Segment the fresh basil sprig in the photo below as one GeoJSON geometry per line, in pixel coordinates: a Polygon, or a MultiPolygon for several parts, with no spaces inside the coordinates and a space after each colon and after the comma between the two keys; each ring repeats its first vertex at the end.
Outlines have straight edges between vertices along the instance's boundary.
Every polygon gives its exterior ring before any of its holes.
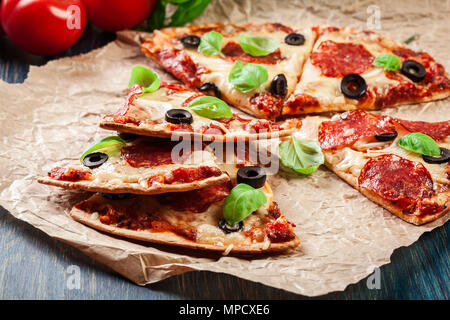
{"type": "Polygon", "coordinates": [[[220,118],[224,118],[222,117],[228,118],[232,117],[232,113],[230,108],[227,103],[220,99],[215,97],[209,96],[201,96],[194,99],[188,103],[188,108],[193,111],[200,116],[205,117],[211,119],[220,118]]]}
{"type": "Polygon", "coordinates": [[[377,56],[375,60],[373,61],[373,65],[377,67],[382,67],[387,71],[393,71],[398,70],[401,66],[402,65],[401,61],[396,55],[390,54],[382,54],[377,56]]]}
{"type": "Polygon", "coordinates": [[[120,154],[122,147],[126,146],[126,142],[118,136],[108,136],[97,141],[90,145],[84,152],[80,158],[81,162],[88,155],[95,151],[106,153],[110,156],[115,156],[120,154]]]}
{"type": "Polygon", "coordinates": [[[429,136],[419,132],[415,132],[407,135],[403,137],[398,140],[398,145],[404,149],[417,153],[428,156],[440,156],[441,152],[439,147],[437,143],[429,136]]]}
{"type": "Polygon", "coordinates": [[[252,187],[246,184],[241,183],[236,186],[232,189],[230,193],[227,197],[224,202],[223,211],[223,216],[226,222],[231,226],[236,224],[243,220],[253,212],[260,208],[260,207],[268,201],[264,193],[260,190],[252,187]]]}
{"type": "Polygon", "coordinates": [[[324,163],[324,157],[318,142],[311,140],[305,140],[297,139],[291,136],[289,140],[282,142],[279,146],[279,156],[281,161],[284,166],[302,174],[308,175],[316,171],[320,165],[324,163]]]}
{"type": "Polygon", "coordinates": [[[239,37],[239,42],[243,51],[253,56],[265,56],[275,51],[278,47],[279,43],[275,38],[259,36],[249,36],[243,33],[241,33],[239,37]]]}
{"type": "Polygon", "coordinates": [[[201,37],[200,45],[199,46],[200,51],[207,56],[217,55],[224,56],[224,55],[221,51],[221,43],[223,38],[221,34],[215,31],[212,31],[205,34],[201,37]]]}
{"type": "Polygon", "coordinates": [[[133,67],[129,81],[128,87],[138,84],[143,88],[143,94],[153,92],[159,89],[160,83],[159,76],[154,72],[142,66],[137,65],[133,67]]]}
{"type": "Polygon", "coordinates": [[[258,88],[264,83],[268,80],[268,71],[264,66],[256,64],[249,63],[245,63],[239,60],[237,60],[233,65],[230,71],[229,75],[228,80],[233,86],[237,90],[241,92],[246,93],[258,88]]]}

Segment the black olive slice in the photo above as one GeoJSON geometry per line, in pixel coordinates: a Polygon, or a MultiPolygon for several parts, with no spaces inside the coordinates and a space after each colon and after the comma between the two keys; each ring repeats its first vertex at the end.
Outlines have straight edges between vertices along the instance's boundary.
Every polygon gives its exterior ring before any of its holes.
{"type": "Polygon", "coordinates": [[[131,197],[131,194],[129,193],[111,194],[113,193],[100,193],[100,195],[104,198],[108,200],[123,200],[131,197]]]}
{"type": "Polygon", "coordinates": [[[199,87],[199,89],[200,91],[205,92],[213,92],[214,94],[217,98],[221,98],[221,93],[217,86],[213,83],[211,82],[207,82],[203,84],[199,87]]]}
{"type": "Polygon", "coordinates": [[[96,168],[100,166],[108,160],[108,155],[104,153],[99,152],[95,152],[88,155],[84,157],[82,161],[83,165],[84,165],[89,168],[92,169],[96,168]]]}
{"type": "Polygon", "coordinates": [[[413,60],[407,60],[402,63],[401,73],[407,77],[414,82],[420,82],[424,79],[426,75],[426,71],[423,65],[413,60]]]}
{"type": "Polygon", "coordinates": [[[266,180],[266,174],[264,168],[257,166],[244,166],[239,169],[237,173],[237,182],[240,183],[244,183],[249,185],[254,188],[261,188],[264,184],[266,180]]]}
{"type": "Polygon", "coordinates": [[[349,98],[356,99],[361,97],[366,93],[367,89],[367,85],[364,79],[360,75],[356,74],[349,74],[345,76],[344,76],[341,82],[341,91],[345,96],[349,98]]]}
{"type": "Polygon", "coordinates": [[[301,34],[297,33],[291,33],[287,35],[284,40],[286,44],[297,46],[303,45],[305,41],[305,37],[301,34]]]}
{"type": "Polygon", "coordinates": [[[166,112],[165,116],[165,120],[168,122],[175,124],[190,124],[193,122],[193,118],[191,113],[187,110],[183,109],[171,109],[166,112]]]}
{"type": "Polygon", "coordinates": [[[200,42],[200,37],[193,35],[188,35],[183,37],[182,37],[180,41],[186,48],[195,49],[199,46],[200,42]]]}
{"type": "Polygon", "coordinates": [[[398,134],[396,131],[392,133],[386,133],[378,135],[375,135],[375,138],[379,141],[390,141],[395,139],[398,135],[398,134]]]}
{"type": "Polygon", "coordinates": [[[287,80],[284,74],[277,74],[273,79],[271,83],[270,89],[271,93],[272,93],[279,96],[284,98],[287,94],[288,90],[287,80]]]}
{"type": "Polygon", "coordinates": [[[422,156],[425,162],[432,164],[438,164],[445,163],[450,161],[450,149],[447,149],[442,147],[440,148],[441,152],[441,155],[436,157],[423,155],[422,156]]]}
{"type": "Polygon", "coordinates": [[[219,228],[225,233],[228,234],[228,233],[237,232],[242,230],[244,225],[243,222],[244,221],[241,221],[232,226],[231,226],[227,223],[225,219],[221,219],[218,224],[219,228]]]}
{"type": "Polygon", "coordinates": [[[118,132],[117,135],[123,140],[129,142],[127,141],[132,141],[136,140],[139,136],[139,135],[131,133],[123,132],[118,132]]]}

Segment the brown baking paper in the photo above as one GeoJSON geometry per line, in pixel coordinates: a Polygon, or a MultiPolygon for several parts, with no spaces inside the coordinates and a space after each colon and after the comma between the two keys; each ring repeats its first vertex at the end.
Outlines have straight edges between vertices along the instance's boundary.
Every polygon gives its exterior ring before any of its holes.
{"type": "MultiPolygon", "coordinates": [[[[295,230],[303,243],[300,248],[282,255],[263,256],[251,259],[217,255],[132,241],[102,233],[74,221],[67,215],[73,204],[88,197],[87,193],[73,192],[38,184],[35,177],[45,174],[55,161],[77,159],[85,146],[110,132],[99,129],[98,124],[102,116],[115,110],[124,101],[129,74],[133,65],[142,64],[159,71],[162,78],[171,79],[141,54],[138,44],[140,34],[128,31],[119,33],[116,41],[84,55],[52,61],[41,67],[32,67],[24,84],[0,83],[0,117],[1,121],[0,164],[2,175],[0,179],[1,204],[17,218],[26,221],[55,238],[70,244],[140,285],[159,281],[173,275],[192,270],[206,270],[225,273],[304,295],[313,296],[344,289],[373,272],[374,268],[389,263],[394,248],[411,245],[421,234],[445,223],[450,215],[423,226],[415,226],[402,221],[364,197],[324,167],[310,176],[287,179],[277,176],[270,180],[275,196],[284,214],[297,225],[295,230]]],[[[377,9],[381,20],[381,30],[375,30],[400,42],[417,33],[420,37],[409,46],[415,50],[426,50],[449,70],[450,32],[448,25],[450,7],[446,1],[382,1],[374,8],[371,1],[329,1],[329,5],[317,0],[300,2],[263,0],[251,1],[223,1],[213,1],[196,23],[221,21],[238,23],[271,21],[289,24],[329,24],[365,29],[376,24],[377,9]]],[[[383,113],[413,120],[441,121],[450,119],[450,99],[443,101],[383,110],[383,113]]]]}

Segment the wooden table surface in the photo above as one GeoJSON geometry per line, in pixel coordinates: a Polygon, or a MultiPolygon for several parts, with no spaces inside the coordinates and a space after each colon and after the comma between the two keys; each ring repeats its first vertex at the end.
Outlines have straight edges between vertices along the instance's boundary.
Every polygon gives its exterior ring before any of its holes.
{"type": "MultiPolygon", "coordinates": [[[[0,207],[0,299],[305,299],[305,297],[228,275],[209,272],[190,272],[169,278],[158,283],[142,287],[136,285],[75,249],[50,237],[30,225],[11,216],[4,208],[0,207]],[[80,287],[72,288],[69,284],[74,267],[80,271],[80,287]]],[[[395,250],[391,258],[391,263],[380,268],[380,289],[368,289],[366,279],[348,286],[344,292],[335,292],[317,298],[334,299],[450,299],[450,263],[448,246],[450,231],[450,223],[423,235],[413,245],[395,250]]],[[[11,83],[21,83],[26,79],[30,64],[35,65],[42,65],[51,59],[83,53],[106,44],[115,38],[115,34],[105,33],[89,25],[81,39],[73,47],[57,57],[42,57],[29,55],[19,50],[5,37],[0,37],[0,76],[2,80],[11,83]]]]}

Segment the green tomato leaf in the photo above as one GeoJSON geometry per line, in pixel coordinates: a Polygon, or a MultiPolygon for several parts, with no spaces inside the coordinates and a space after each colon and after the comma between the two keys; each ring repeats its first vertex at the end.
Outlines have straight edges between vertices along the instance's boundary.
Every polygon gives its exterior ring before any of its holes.
{"type": "Polygon", "coordinates": [[[217,55],[224,56],[222,52],[221,51],[221,43],[223,38],[221,34],[217,32],[213,31],[212,31],[205,34],[201,37],[200,45],[199,46],[200,51],[207,56],[217,55]]]}
{"type": "Polygon", "coordinates": [[[143,94],[153,92],[159,89],[160,81],[158,75],[154,72],[142,66],[137,65],[133,67],[131,75],[129,82],[128,87],[138,84],[143,88],[143,94]]]}
{"type": "Polygon", "coordinates": [[[281,143],[279,147],[279,156],[282,163],[285,167],[292,169],[296,172],[303,174],[308,175],[316,171],[320,165],[324,163],[324,157],[318,142],[311,140],[303,140],[292,137],[290,139],[281,143]]]}
{"type": "Polygon", "coordinates": [[[221,118],[223,117],[228,118],[232,117],[232,113],[230,108],[227,103],[222,100],[215,97],[209,96],[201,96],[194,99],[188,104],[188,108],[193,111],[200,116],[205,117],[210,119],[221,118]]]}
{"type": "Polygon", "coordinates": [[[396,55],[390,54],[382,54],[377,56],[373,63],[373,65],[379,67],[383,67],[385,70],[390,71],[398,70],[401,66],[402,65],[401,61],[396,55]]]}
{"type": "Polygon", "coordinates": [[[237,90],[241,92],[246,93],[258,88],[264,83],[268,80],[268,71],[264,66],[256,64],[248,63],[246,64],[238,59],[233,65],[230,71],[229,75],[228,80],[233,86],[237,90]]]}
{"type": "Polygon", "coordinates": [[[274,38],[259,36],[249,36],[245,34],[241,33],[239,37],[239,42],[243,50],[247,53],[253,56],[265,56],[273,52],[277,49],[279,44],[277,40],[274,38]]]}
{"type": "Polygon", "coordinates": [[[126,144],[126,142],[118,136],[108,136],[97,141],[90,145],[84,152],[80,158],[81,163],[85,157],[95,151],[100,152],[106,153],[110,156],[115,156],[120,154],[121,150],[126,144]]]}
{"type": "Polygon", "coordinates": [[[252,187],[246,184],[241,183],[236,186],[232,189],[230,193],[227,197],[224,202],[223,211],[223,216],[227,223],[232,226],[239,222],[243,220],[253,212],[260,208],[264,204],[268,201],[264,193],[260,190],[252,187]]]}
{"type": "Polygon", "coordinates": [[[398,140],[398,145],[404,149],[417,153],[424,155],[431,156],[440,156],[441,152],[439,147],[437,143],[429,136],[418,132],[414,132],[403,137],[398,140]]]}
{"type": "Polygon", "coordinates": [[[193,20],[197,17],[202,14],[211,1],[212,0],[191,0],[189,1],[177,1],[178,7],[177,9],[171,17],[171,21],[168,26],[182,26],[189,22],[193,20]]]}

